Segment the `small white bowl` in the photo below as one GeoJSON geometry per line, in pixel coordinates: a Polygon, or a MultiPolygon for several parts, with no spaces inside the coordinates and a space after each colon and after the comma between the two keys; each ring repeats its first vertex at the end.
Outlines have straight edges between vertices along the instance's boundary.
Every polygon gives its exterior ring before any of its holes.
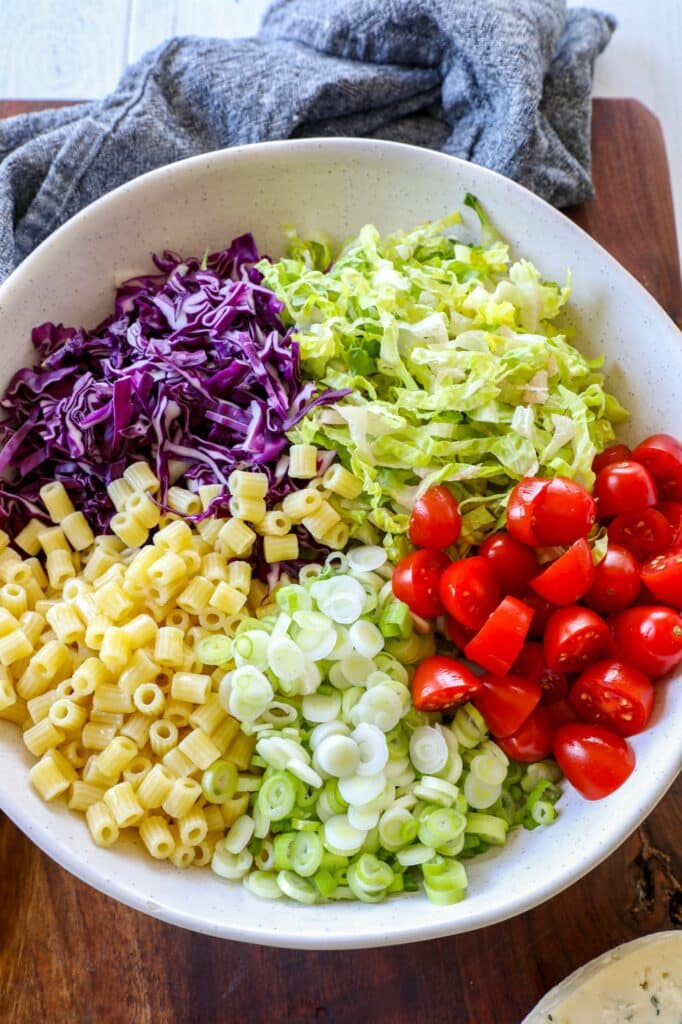
{"type": "MultiPolygon", "coordinates": [[[[677,329],[648,293],[600,247],[562,215],[518,185],[488,170],[431,151],[383,142],[333,139],[262,144],[213,153],[170,165],[126,184],[84,210],[42,244],[0,288],[0,387],[20,367],[31,362],[30,329],[44,320],[91,326],[110,311],[115,282],[150,266],[148,254],[168,248],[188,255],[222,247],[241,232],[252,231],[262,252],[277,256],[283,249],[282,224],[295,224],[302,233],[321,229],[341,240],[370,220],[382,231],[409,227],[460,208],[466,191],[476,193],[514,249],[534,261],[548,279],[564,280],[568,266],[573,270],[573,311],[577,329],[575,342],[585,353],[604,354],[610,385],[633,414],[625,437],[638,438],[662,429],[682,437],[682,353],[677,329]]],[[[285,901],[265,902],[203,870],[180,871],[147,858],[133,843],[108,851],[93,846],[81,818],[69,812],[60,800],[46,806],[27,782],[31,760],[15,727],[0,722],[0,807],[52,858],[90,884],[125,903],[170,922],[212,935],[264,944],[315,949],[358,947],[422,940],[483,927],[516,915],[552,897],[596,866],[634,830],[665,793],[681,767],[682,691],[678,678],[661,685],[653,724],[633,740],[639,766],[625,785],[604,802],[587,803],[568,786],[559,806],[559,819],[552,827],[534,832],[515,831],[505,847],[468,864],[469,896],[455,907],[432,907],[421,894],[395,898],[378,905],[345,903],[306,907],[285,901]]]]}

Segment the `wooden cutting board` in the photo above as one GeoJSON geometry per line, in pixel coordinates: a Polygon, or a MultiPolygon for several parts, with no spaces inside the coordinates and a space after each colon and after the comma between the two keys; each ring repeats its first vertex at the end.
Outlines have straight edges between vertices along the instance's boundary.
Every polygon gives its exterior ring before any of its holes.
{"type": "MultiPolygon", "coordinates": [[[[421,944],[367,951],[308,953],[247,946],[197,935],[162,923],[114,902],[72,877],[47,858],[0,813],[0,1021],[4,1024],[200,1024],[242,1021],[255,1024],[518,1024],[543,993],[581,964],[614,945],[653,931],[682,925],[682,777],[641,827],[599,868],[553,900],[509,922],[464,935],[421,944]]],[[[597,198],[568,214],[638,277],[677,322],[682,322],[682,292],[668,168],[660,126],[654,116],[634,100],[598,100],[594,102],[593,159],[597,198]]],[[[55,104],[0,102],[0,118],[55,104]]]]}

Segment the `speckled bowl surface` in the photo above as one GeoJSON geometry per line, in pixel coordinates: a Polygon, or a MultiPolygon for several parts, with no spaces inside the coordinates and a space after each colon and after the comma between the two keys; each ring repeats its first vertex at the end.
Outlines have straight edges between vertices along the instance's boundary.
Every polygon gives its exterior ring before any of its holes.
{"type": "MultiPolygon", "coordinates": [[[[572,316],[577,326],[576,345],[591,355],[603,353],[611,387],[633,414],[624,438],[636,438],[663,429],[682,437],[682,354],[678,330],[646,291],[600,247],[559,213],[517,185],[490,171],[429,151],[388,143],[335,139],[262,144],[213,153],[165,167],[117,189],[79,214],[41,245],[0,288],[0,384],[31,359],[30,328],[47,319],[91,326],[109,311],[115,282],[150,267],[149,252],[170,248],[187,255],[221,247],[239,233],[252,230],[262,251],[276,257],[283,247],[282,224],[295,224],[302,233],[322,229],[340,240],[371,220],[383,231],[409,227],[459,208],[467,190],[478,195],[517,253],[527,255],[550,279],[563,280],[568,266],[573,272],[572,316]]],[[[51,857],[88,883],[131,906],[178,925],[230,939],[301,948],[346,948],[409,942],[480,928],[516,915],[553,896],[597,865],[635,829],[667,790],[681,766],[682,690],[679,677],[661,685],[652,727],[633,740],[639,766],[625,785],[608,799],[590,804],[568,788],[559,804],[560,817],[552,827],[530,833],[517,830],[505,846],[467,865],[470,883],[468,898],[453,907],[434,907],[421,895],[402,896],[377,905],[346,903],[307,907],[285,901],[265,902],[203,870],[180,871],[150,859],[132,842],[106,851],[92,845],[83,822],[58,801],[46,806],[27,782],[31,759],[16,728],[0,721],[0,807],[51,857]]]]}

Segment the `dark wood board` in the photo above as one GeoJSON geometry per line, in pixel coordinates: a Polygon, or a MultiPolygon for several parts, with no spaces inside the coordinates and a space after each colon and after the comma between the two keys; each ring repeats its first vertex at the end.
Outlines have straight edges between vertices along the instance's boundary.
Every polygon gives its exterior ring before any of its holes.
{"type": "MultiPolygon", "coordinates": [[[[371,1021],[393,1024],[517,1024],[545,991],[584,962],[616,944],[656,930],[682,926],[682,783],[680,778],[642,827],[596,870],[550,902],[508,922],[473,933],[421,944],[370,951],[310,953],[244,946],[183,931],[126,908],[82,884],[47,858],[0,813],[0,1023],[11,1024],[196,1024],[240,1020],[255,1024],[360,1024],[371,1021]]],[[[634,100],[594,101],[593,159],[597,198],[569,214],[640,279],[675,320],[682,319],[682,293],[669,178],[662,135],[656,118],[634,100]]],[[[0,117],[46,107],[48,103],[0,102],[0,117]]]]}

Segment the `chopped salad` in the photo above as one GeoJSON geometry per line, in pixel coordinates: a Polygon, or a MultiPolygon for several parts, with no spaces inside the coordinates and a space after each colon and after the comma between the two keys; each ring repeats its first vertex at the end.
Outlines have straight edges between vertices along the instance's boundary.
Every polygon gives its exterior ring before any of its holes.
{"type": "Polygon", "coordinates": [[[101,847],[114,846],[122,830],[135,830],[150,856],[182,868],[205,866],[259,896],[314,904],[349,898],[370,902],[421,888],[434,904],[454,904],[467,893],[466,860],[505,842],[511,829],[550,826],[566,779],[587,799],[603,798],[625,783],[636,763],[628,737],[646,728],[655,700],[655,681],[682,660],[682,444],[667,435],[654,435],[631,452],[614,435],[626,412],[605,388],[599,360],[587,360],[574,345],[564,312],[571,286],[547,282],[527,259],[513,260],[474,196],[464,201],[478,221],[475,241],[461,214],[383,238],[370,224],[336,254],[323,238],[302,239],[289,229],[289,250],[279,261],[261,258],[250,234],[204,257],[155,256],[156,271],[121,284],[110,316],[93,330],[46,323],[32,332],[38,363],[15,374],[4,393],[0,439],[0,718],[18,724],[34,761],[30,780],[43,800],[64,797],[101,847]]]}

